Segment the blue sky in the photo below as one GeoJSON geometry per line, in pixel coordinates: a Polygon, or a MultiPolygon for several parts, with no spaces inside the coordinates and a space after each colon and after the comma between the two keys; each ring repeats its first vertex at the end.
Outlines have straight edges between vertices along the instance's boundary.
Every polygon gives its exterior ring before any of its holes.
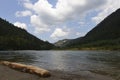
{"type": "Polygon", "coordinates": [[[120,8],[120,0],[1,0],[0,3],[0,17],[7,20],[12,23],[16,26],[26,29],[27,31],[41,39],[46,41],[46,40],[50,42],[55,42],[62,39],[71,39],[83,36],[89,31],[93,28],[107,16],[113,12],[117,9],[120,8]]]}

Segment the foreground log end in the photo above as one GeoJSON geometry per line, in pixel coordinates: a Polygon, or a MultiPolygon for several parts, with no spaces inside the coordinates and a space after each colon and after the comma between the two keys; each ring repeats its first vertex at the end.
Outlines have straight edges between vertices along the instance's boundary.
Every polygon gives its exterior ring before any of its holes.
{"type": "Polygon", "coordinates": [[[0,61],[0,64],[7,66],[11,65],[10,64],[10,62],[6,61],[0,61]]]}
{"type": "Polygon", "coordinates": [[[50,77],[51,75],[52,74],[48,71],[45,71],[41,73],[41,76],[44,77],[50,77]]]}

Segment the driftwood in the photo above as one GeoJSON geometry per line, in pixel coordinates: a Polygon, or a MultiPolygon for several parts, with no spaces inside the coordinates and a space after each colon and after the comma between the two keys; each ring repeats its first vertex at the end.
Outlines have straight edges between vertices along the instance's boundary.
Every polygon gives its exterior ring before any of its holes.
{"type": "Polygon", "coordinates": [[[50,77],[51,76],[50,72],[46,70],[35,66],[27,65],[22,64],[13,62],[4,61],[0,61],[0,64],[4,65],[17,70],[28,73],[35,74],[36,74],[42,77],[50,77]]]}

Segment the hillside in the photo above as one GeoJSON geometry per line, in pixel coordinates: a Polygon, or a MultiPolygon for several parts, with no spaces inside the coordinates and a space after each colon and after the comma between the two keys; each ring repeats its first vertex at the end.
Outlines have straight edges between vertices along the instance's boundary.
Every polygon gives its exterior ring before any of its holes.
{"type": "Polygon", "coordinates": [[[65,47],[68,43],[69,45],[69,41],[72,39],[63,39],[65,40],[60,40],[53,44],[56,46],[59,47],[65,47]]]}
{"type": "Polygon", "coordinates": [[[38,50],[49,49],[53,48],[53,45],[47,42],[45,42],[32,35],[25,30],[17,27],[7,21],[2,19],[1,17],[0,19],[0,50],[38,50]]]}
{"type": "MultiPolygon", "coordinates": [[[[120,49],[120,9],[118,9],[118,10],[114,12],[106,18],[94,28],[90,31],[83,37],[77,38],[78,39],[69,40],[68,42],[64,43],[65,46],[65,44],[67,45],[63,48],[67,47],[66,48],[72,47],[70,48],[80,48],[78,49],[87,48],[94,48],[109,49],[120,49]]],[[[62,44],[61,45],[62,47],[62,44]]]]}

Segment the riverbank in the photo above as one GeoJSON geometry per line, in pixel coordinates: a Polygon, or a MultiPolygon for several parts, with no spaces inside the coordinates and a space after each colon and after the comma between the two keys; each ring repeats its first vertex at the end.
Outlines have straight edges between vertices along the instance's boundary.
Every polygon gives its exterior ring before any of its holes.
{"type": "Polygon", "coordinates": [[[39,77],[39,76],[27,73],[20,72],[9,68],[9,67],[1,65],[0,66],[0,80],[115,80],[109,77],[104,76],[92,73],[94,74],[89,73],[91,72],[84,71],[86,72],[82,72],[79,74],[75,73],[77,74],[75,74],[62,71],[50,71],[51,73],[51,77],[45,78],[39,77]]]}

